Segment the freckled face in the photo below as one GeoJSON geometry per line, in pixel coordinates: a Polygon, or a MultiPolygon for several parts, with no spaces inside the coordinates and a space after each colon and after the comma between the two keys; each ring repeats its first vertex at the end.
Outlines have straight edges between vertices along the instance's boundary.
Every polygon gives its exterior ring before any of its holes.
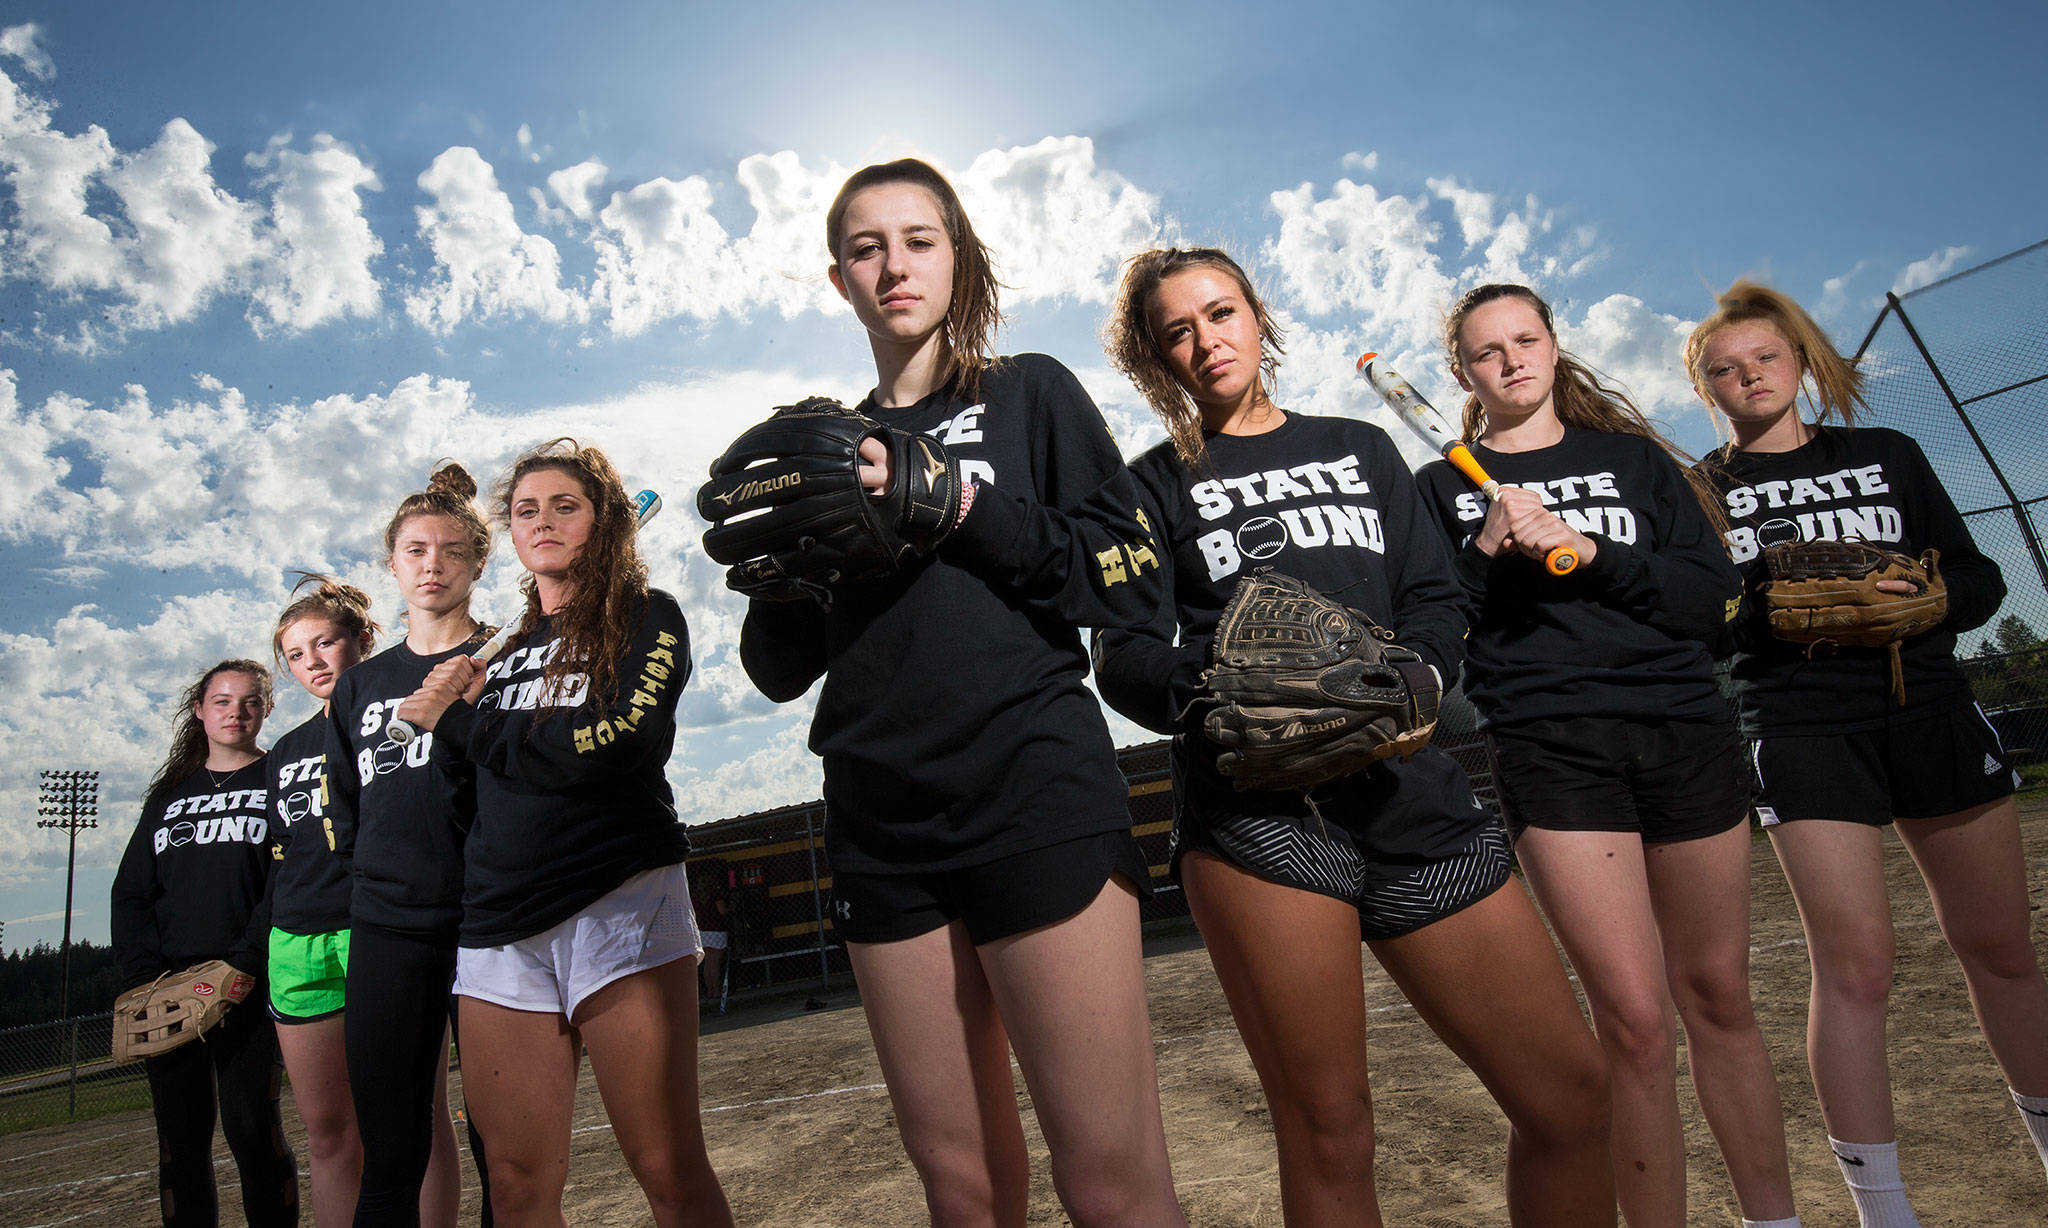
{"type": "Polygon", "coordinates": [[[1745,320],[1720,328],[1709,337],[1702,353],[1701,368],[1714,404],[1732,423],[1767,424],[1776,421],[1795,406],[1804,371],[1797,348],[1766,320],[1745,320]]]}
{"type": "Polygon", "coordinates": [[[284,629],[280,639],[280,651],[287,666],[306,691],[324,701],[328,699],[340,674],[361,659],[366,646],[362,639],[348,635],[328,618],[316,616],[299,618],[284,629]]]}
{"type": "Polygon", "coordinates": [[[1458,341],[1461,368],[1455,372],[1462,387],[1476,395],[1490,417],[1524,418],[1551,406],[1559,347],[1537,310],[1523,298],[1510,296],[1488,301],[1469,312],[1459,326],[1458,341]]]}

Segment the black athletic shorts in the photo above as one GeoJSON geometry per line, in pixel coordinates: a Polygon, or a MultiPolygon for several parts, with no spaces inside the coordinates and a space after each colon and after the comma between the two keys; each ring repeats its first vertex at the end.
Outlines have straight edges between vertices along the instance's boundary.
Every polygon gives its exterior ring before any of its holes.
{"type": "Polygon", "coordinates": [[[1531,721],[1488,730],[1487,745],[1504,814],[1517,837],[1524,829],[1637,833],[1645,844],[1678,842],[1720,834],[1746,821],[1751,799],[1751,777],[1733,721],[1725,716],[1698,720],[1586,717],[1531,721]]]}
{"type": "Polygon", "coordinates": [[[847,942],[878,943],[915,937],[959,920],[965,923],[971,942],[980,945],[1063,920],[1093,903],[1112,873],[1126,877],[1142,902],[1152,897],[1151,868],[1127,828],[1013,854],[988,863],[937,872],[896,874],[834,873],[830,916],[838,937],[847,942]]]}
{"type": "Polygon", "coordinates": [[[1981,709],[1973,705],[1857,733],[1814,736],[1770,736],[1752,741],[1749,751],[1757,788],[1756,813],[1765,827],[1803,819],[1840,820],[1880,826],[1894,819],[1937,818],[2012,795],[2019,777],[1981,709]]]}

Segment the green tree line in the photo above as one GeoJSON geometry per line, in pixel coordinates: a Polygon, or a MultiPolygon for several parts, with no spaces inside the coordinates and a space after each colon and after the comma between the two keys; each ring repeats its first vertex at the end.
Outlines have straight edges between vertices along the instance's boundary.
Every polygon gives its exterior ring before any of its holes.
{"type": "MultiPolygon", "coordinates": [[[[32,947],[0,955],[0,1028],[52,1021],[58,1017],[62,956],[58,946],[44,941],[32,947]]],[[[71,1015],[89,1015],[109,1011],[119,990],[119,972],[110,947],[75,941],[71,949],[69,1008],[71,1015]]]]}

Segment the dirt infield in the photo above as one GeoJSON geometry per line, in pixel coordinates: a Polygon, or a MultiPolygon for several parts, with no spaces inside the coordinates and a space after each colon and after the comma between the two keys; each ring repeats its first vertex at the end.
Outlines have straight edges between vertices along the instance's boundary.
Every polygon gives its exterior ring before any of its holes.
{"type": "MultiPolygon", "coordinates": [[[[717,1030],[702,1042],[704,1101],[712,1155],[742,1224],[883,1226],[921,1223],[919,1187],[901,1151],[861,1014],[843,992],[824,1009],[717,1030]]],[[[1926,1225],[2039,1225],[2047,1184],[1995,1067],[1977,1036],[1959,972],[1945,949],[1912,865],[1893,840],[1889,864],[1899,941],[1891,1046],[1904,1173],[1926,1225]]],[[[1199,946],[1166,941],[1146,966],[1175,1177],[1192,1224],[1279,1225],[1273,1145],[1257,1084],[1199,946]]],[[[1438,1226],[1506,1223],[1500,1183],[1505,1126],[1475,1079],[1423,1027],[1367,955],[1381,1190],[1390,1223],[1438,1226]]],[[[35,1228],[146,1225],[154,1215],[154,1138],[147,1113],[133,1113],[0,1138],[0,1224],[35,1228]]],[[[1759,837],[1755,849],[1754,983],[1758,1009],[1780,1075],[1800,1209],[1809,1228],[1854,1228],[1855,1218],[1833,1163],[1805,1068],[1802,1041],[1807,972],[1796,914],[1768,844],[1759,837]]],[[[567,1204],[572,1225],[644,1224],[647,1211],[620,1158],[587,1072],[579,1102],[567,1204]]],[[[1739,1217],[1690,1089],[1685,1092],[1694,1224],[1735,1224],[1739,1217]]],[[[2033,798],[2022,809],[2030,883],[2048,878],[2048,798],[2033,798]]],[[[1064,1224],[1046,1175],[1036,1130],[1032,1224],[1064,1224]]],[[[2035,903],[2036,948],[2048,949],[2048,918],[2035,903]]],[[[218,1164],[224,1187],[232,1187],[233,1169],[222,1149],[218,1164]]],[[[303,1157],[303,1136],[288,1108],[286,1118],[303,1157]]]]}

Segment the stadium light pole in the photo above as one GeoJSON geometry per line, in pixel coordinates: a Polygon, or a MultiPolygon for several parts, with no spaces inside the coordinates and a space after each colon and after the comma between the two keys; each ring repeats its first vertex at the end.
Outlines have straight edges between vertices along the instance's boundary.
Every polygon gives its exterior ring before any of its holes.
{"type": "Polygon", "coordinates": [[[98,772],[44,770],[41,774],[42,783],[38,813],[44,817],[38,821],[37,827],[65,830],[69,838],[65,914],[62,947],[62,971],[60,982],[59,1017],[68,1017],[68,970],[77,836],[78,830],[95,828],[99,789],[98,772]]]}
{"type": "Polygon", "coordinates": [[[60,971],[59,1023],[68,1024],[70,1077],[70,1112],[75,1117],[76,1077],[76,1025],[69,1023],[68,988],[77,832],[82,829],[96,828],[99,784],[97,771],[43,770],[41,774],[38,827],[65,830],[69,839],[67,866],[66,897],[60,971]]]}

